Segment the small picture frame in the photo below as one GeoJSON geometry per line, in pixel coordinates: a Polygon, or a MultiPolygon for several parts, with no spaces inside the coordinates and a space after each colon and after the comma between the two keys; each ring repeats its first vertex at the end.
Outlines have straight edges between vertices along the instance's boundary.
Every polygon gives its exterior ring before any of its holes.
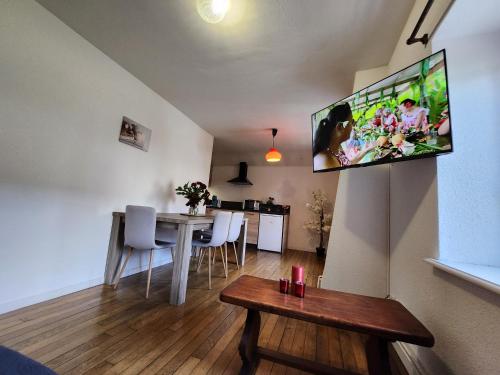
{"type": "Polygon", "coordinates": [[[146,152],[148,151],[151,137],[152,130],[136,122],[125,116],[123,116],[119,137],[119,141],[142,150],[146,152]]]}

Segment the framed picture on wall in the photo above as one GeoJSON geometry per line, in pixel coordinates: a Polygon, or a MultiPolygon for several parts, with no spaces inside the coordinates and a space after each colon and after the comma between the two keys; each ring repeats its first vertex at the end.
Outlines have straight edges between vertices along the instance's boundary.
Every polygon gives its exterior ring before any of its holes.
{"type": "Polygon", "coordinates": [[[148,128],[124,116],[122,121],[119,138],[120,142],[133,146],[147,152],[148,150],[151,137],[151,129],[148,128]]]}

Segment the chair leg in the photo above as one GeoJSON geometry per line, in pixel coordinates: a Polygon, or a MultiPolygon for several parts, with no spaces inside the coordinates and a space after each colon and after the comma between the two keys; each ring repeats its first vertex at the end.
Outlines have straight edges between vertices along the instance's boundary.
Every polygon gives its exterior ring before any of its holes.
{"type": "Polygon", "coordinates": [[[214,251],[215,253],[218,250],[220,251],[221,257],[221,261],[223,265],[224,273],[225,275],[225,266],[223,253],[222,248],[223,247],[219,246],[219,249],[215,248],[214,251]]]}
{"type": "Polygon", "coordinates": [[[197,264],[196,271],[199,272],[201,265],[201,257],[203,249],[201,247],[199,250],[198,260],[197,258],[197,264]]]}
{"type": "Polygon", "coordinates": [[[227,278],[227,265],[226,260],[224,254],[223,248],[224,247],[220,246],[221,259],[223,264],[224,272],[225,277],[227,278]]]}
{"type": "Polygon", "coordinates": [[[149,297],[149,292],[151,277],[152,269],[153,253],[153,249],[150,250],[149,266],[147,284],[146,295],[146,299],[150,298],[149,297]]]}
{"type": "Polygon", "coordinates": [[[197,263],[196,255],[197,251],[197,247],[194,247],[194,245],[191,249],[191,256],[189,262],[189,268],[191,271],[191,265],[194,259],[197,263]]]}
{"type": "Polygon", "coordinates": [[[214,247],[213,258],[212,264],[215,264],[216,256],[216,250],[214,247]]]}
{"type": "MultiPolygon", "coordinates": [[[[227,250],[227,242],[225,242],[224,245],[224,253],[223,257],[225,264],[225,276],[227,279],[228,275],[228,267],[227,250]]],[[[221,247],[221,252],[222,250],[222,245],[221,247]]]]}
{"type": "Polygon", "coordinates": [[[128,262],[129,259],[133,250],[130,246],[129,249],[129,250],[125,260],[115,280],[114,290],[115,289],[116,291],[119,282],[128,262]]]}
{"type": "Polygon", "coordinates": [[[172,246],[171,251],[172,262],[174,262],[175,256],[175,247],[173,247],[172,246]]]}
{"type": "Polygon", "coordinates": [[[208,250],[208,260],[209,258],[208,265],[209,283],[209,290],[213,289],[212,288],[211,283],[211,260],[211,247],[209,247],[208,250]]]}
{"type": "Polygon", "coordinates": [[[197,272],[199,272],[202,264],[203,258],[205,254],[205,248],[200,248],[200,252],[199,254],[198,261],[197,272]]]}
{"type": "Polygon", "coordinates": [[[239,264],[237,252],[235,242],[232,242],[235,256],[237,267],[238,271],[239,269],[239,264]]]}
{"type": "MultiPolygon", "coordinates": [[[[202,249],[202,247],[195,247],[195,254],[196,264],[198,265],[200,261],[201,257],[202,249]]],[[[198,267],[197,270],[198,272],[198,267]]]]}

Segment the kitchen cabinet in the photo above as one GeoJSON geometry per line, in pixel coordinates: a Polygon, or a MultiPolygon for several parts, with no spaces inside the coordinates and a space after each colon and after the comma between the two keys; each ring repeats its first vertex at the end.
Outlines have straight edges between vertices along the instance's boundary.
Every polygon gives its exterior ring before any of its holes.
{"type": "Polygon", "coordinates": [[[244,216],[244,217],[248,219],[247,230],[247,241],[248,243],[257,244],[258,241],[259,225],[260,216],[258,212],[253,212],[245,211],[244,216]]]}

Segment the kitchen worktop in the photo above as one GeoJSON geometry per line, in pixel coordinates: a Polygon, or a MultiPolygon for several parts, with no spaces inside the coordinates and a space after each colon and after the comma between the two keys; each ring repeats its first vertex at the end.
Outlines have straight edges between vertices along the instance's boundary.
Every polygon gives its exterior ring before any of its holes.
{"type": "MultiPolygon", "coordinates": [[[[228,211],[239,211],[248,212],[261,213],[266,214],[266,212],[260,212],[259,210],[251,209],[241,209],[243,208],[235,209],[231,209],[214,206],[206,206],[207,209],[218,209],[228,211]]],[[[272,213],[270,214],[277,215],[289,215],[289,213],[272,213]]]]}
{"type": "Polygon", "coordinates": [[[214,206],[206,206],[206,208],[215,209],[219,209],[229,211],[240,211],[255,212],[259,212],[259,210],[251,209],[241,209],[243,208],[237,209],[231,209],[225,208],[214,206]]]}

